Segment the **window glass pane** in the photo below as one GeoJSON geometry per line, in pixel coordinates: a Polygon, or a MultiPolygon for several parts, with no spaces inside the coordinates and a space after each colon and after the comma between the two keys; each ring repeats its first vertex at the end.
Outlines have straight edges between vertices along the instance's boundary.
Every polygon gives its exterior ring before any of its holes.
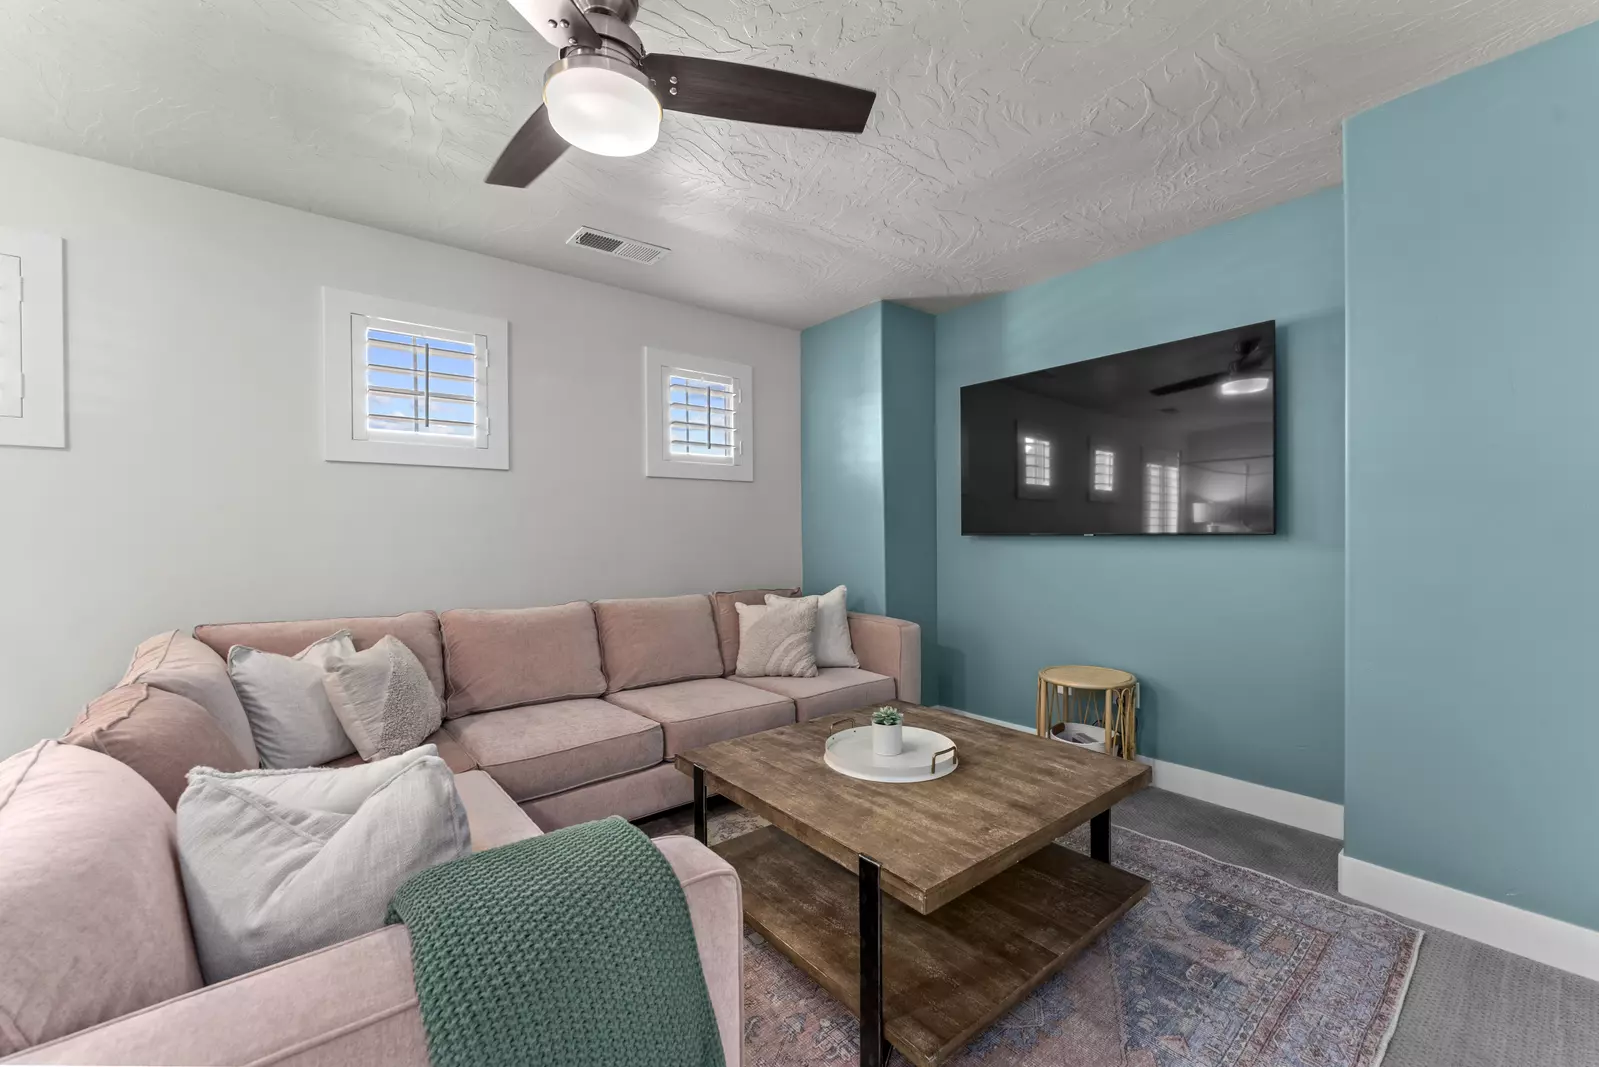
{"type": "Polygon", "coordinates": [[[367,421],[368,430],[378,430],[412,432],[416,431],[416,424],[410,420],[389,419],[373,417],[369,417],[367,421]]]}
{"type": "Polygon", "coordinates": [[[436,422],[428,424],[424,432],[435,435],[470,438],[476,435],[476,426],[462,426],[436,422]]]}
{"type": "Polygon", "coordinates": [[[462,358],[442,354],[435,348],[430,354],[428,365],[428,369],[433,372],[454,375],[471,378],[475,376],[475,362],[470,358],[462,358]]]}
{"type": "Polygon", "coordinates": [[[462,398],[469,401],[475,398],[476,383],[469,381],[461,381],[430,376],[428,382],[429,391],[436,396],[445,396],[462,398]]]}
{"type": "Polygon", "coordinates": [[[429,403],[429,418],[434,419],[440,419],[471,424],[475,422],[475,409],[473,404],[432,398],[429,403]]]}
{"type": "Polygon", "coordinates": [[[417,414],[415,397],[399,397],[373,393],[368,393],[368,415],[398,416],[413,417],[417,414]]]}
{"type": "Polygon", "coordinates": [[[394,371],[374,369],[369,369],[367,376],[368,385],[383,388],[412,391],[420,389],[419,379],[411,373],[401,373],[394,371]]]}
{"type": "Polygon", "coordinates": [[[413,354],[408,351],[399,351],[383,347],[369,345],[367,349],[367,363],[371,366],[378,366],[410,369],[413,365],[413,354]]]}

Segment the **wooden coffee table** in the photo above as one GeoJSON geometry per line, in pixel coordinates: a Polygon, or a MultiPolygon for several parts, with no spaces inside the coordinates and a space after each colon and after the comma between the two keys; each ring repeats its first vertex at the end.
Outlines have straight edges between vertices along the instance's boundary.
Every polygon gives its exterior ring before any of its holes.
{"type": "Polygon", "coordinates": [[[1148,892],[1146,880],[1110,866],[1110,806],[1149,784],[1149,767],[952,714],[897,701],[907,724],[936,730],[955,741],[960,767],[942,779],[910,785],[867,782],[835,773],[822,762],[825,739],[835,729],[868,722],[869,708],[721,742],[678,755],[676,764],[695,779],[695,836],[706,842],[706,794],[719,793],[773,824],[714,847],[741,875],[746,921],[861,1019],[861,1064],[876,1067],[886,1061],[889,1043],[919,1067],[938,1065],[1087,946],[1148,892]],[[1055,837],[1089,821],[1092,859],[1054,844],[1055,837]]]}

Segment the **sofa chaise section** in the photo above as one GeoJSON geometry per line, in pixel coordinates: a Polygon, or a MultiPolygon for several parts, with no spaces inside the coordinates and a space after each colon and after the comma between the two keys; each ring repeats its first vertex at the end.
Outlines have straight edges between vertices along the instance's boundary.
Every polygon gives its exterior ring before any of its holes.
{"type": "MultiPolygon", "coordinates": [[[[173,830],[175,815],[149,784],[110,756],[44,741],[0,765],[0,850],[36,861],[0,868],[0,913],[27,920],[0,925],[0,1053],[4,1063],[116,1064],[236,1064],[268,1062],[299,1067],[426,1065],[429,1061],[411,972],[410,939],[403,925],[390,927],[211,986],[201,986],[177,872],[173,830]]],[[[738,878],[730,865],[691,839],[669,836],[655,841],[682,884],[728,1065],[740,1064],[742,1024],[742,908],[738,878]]],[[[542,832],[485,771],[459,773],[457,783],[478,851],[542,832]]]]}

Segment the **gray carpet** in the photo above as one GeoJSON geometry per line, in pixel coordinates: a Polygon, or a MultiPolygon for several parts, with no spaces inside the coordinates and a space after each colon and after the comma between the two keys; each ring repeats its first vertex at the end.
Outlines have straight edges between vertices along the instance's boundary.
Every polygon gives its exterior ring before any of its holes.
{"type": "MultiPolygon", "coordinates": [[[[1599,984],[1444,932],[1427,928],[1418,963],[1384,1067],[1596,1067],[1599,1063],[1599,984]]],[[[1222,860],[1244,866],[1321,893],[1336,894],[1339,841],[1156,789],[1149,789],[1116,806],[1114,819],[1133,830],[1188,846],[1222,860]]],[[[644,824],[648,831],[692,833],[692,819],[684,809],[644,824]]]]}

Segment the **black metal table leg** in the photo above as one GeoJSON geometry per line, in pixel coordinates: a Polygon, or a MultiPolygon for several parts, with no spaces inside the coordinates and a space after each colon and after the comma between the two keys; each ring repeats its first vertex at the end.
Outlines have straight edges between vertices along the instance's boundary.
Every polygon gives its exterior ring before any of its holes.
{"type": "Polygon", "coordinates": [[[884,1034],[882,898],[879,863],[861,854],[858,858],[859,888],[860,993],[860,1067],[883,1067],[887,1062],[890,1052],[884,1034]]]}
{"type": "Polygon", "coordinates": [[[707,798],[703,767],[695,766],[692,774],[693,782],[694,837],[702,844],[708,844],[707,798]]]}
{"type": "Polygon", "coordinates": [[[1093,859],[1107,863],[1111,862],[1111,817],[1109,809],[1090,819],[1090,854],[1093,859]]]}

